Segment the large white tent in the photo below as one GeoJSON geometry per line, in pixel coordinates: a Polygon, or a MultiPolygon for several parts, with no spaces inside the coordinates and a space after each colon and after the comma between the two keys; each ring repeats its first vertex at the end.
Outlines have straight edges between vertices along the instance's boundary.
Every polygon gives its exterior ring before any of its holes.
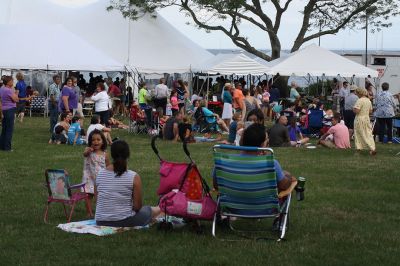
{"type": "Polygon", "coordinates": [[[214,57],[199,64],[199,66],[195,67],[195,71],[202,72],[213,75],[213,74],[230,75],[262,75],[270,73],[270,68],[264,65],[249,57],[242,53],[238,54],[219,54],[214,57]]]}
{"type": "Polygon", "coordinates": [[[124,71],[124,64],[118,62],[98,49],[76,35],[70,32],[60,25],[43,25],[39,26],[23,25],[0,25],[0,31],[2,36],[6,38],[0,44],[0,50],[2,53],[0,60],[0,69],[35,69],[58,70],[102,71],[124,71]]]}
{"type": "Polygon", "coordinates": [[[271,67],[271,69],[274,73],[278,73],[283,76],[289,76],[293,75],[298,76],[308,76],[306,75],[315,76],[335,76],[339,75],[343,77],[378,77],[378,71],[366,67],[316,45],[312,44],[292,54],[277,64],[271,67]]]}
{"type": "MultiPolygon", "coordinates": [[[[119,11],[106,12],[106,7],[110,4],[109,0],[90,1],[91,3],[87,5],[76,6],[72,5],[68,7],[56,4],[61,0],[1,0],[0,5],[0,24],[60,24],[77,35],[83,38],[116,60],[134,68],[143,73],[180,73],[189,72],[193,65],[213,57],[213,55],[186,37],[159,15],[155,19],[150,16],[145,16],[136,21],[130,21],[124,18],[119,11]]],[[[27,36],[19,36],[20,41],[32,42],[41,37],[37,34],[37,38],[27,39],[27,36]]],[[[63,43],[63,38],[58,41],[63,43]]]]}

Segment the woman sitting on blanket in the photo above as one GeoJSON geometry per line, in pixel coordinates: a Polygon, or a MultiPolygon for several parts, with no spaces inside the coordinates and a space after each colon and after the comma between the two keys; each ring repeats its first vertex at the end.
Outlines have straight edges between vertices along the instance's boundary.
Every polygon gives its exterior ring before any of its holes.
{"type": "Polygon", "coordinates": [[[97,199],[95,219],[97,225],[105,226],[126,227],[143,226],[149,224],[153,219],[161,213],[159,207],[143,206],[142,196],[143,192],[141,178],[136,172],[128,169],[127,163],[130,153],[128,144],[125,141],[119,140],[112,143],[111,148],[111,156],[114,162],[103,169],[100,170],[95,181],[96,183],[95,192],[97,199]]]}

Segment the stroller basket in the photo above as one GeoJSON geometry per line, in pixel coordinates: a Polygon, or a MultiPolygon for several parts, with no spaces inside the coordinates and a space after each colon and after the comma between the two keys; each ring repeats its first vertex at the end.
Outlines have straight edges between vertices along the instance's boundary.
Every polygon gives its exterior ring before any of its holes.
{"type": "Polygon", "coordinates": [[[166,161],[162,159],[155,144],[157,136],[152,138],[152,149],[160,160],[160,185],[156,193],[160,196],[160,200],[159,204],[161,209],[167,215],[172,215],[178,217],[199,220],[211,220],[216,208],[216,204],[210,194],[210,190],[206,182],[202,177],[197,167],[193,161],[188,150],[185,141],[183,144],[183,149],[190,162],[188,163],[174,162],[166,161]]]}

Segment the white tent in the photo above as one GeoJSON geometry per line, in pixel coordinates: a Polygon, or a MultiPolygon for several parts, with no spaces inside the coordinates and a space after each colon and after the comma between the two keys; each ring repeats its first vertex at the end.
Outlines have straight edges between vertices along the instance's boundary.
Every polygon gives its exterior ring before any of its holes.
{"type": "Polygon", "coordinates": [[[2,51],[2,55],[0,59],[0,68],[5,69],[36,69],[59,70],[101,71],[124,71],[124,65],[115,60],[76,35],[70,32],[60,25],[43,25],[39,26],[23,25],[0,25],[0,33],[7,41],[3,40],[0,44],[0,51],[2,51]]]}
{"type": "Polygon", "coordinates": [[[343,57],[330,51],[313,44],[312,44],[294,53],[271,68],[274,73],[278,73],[283,76],[289,76],[293,75],[298,76],[308,76],[306,75],[315,76],[335,76],[339,75],[343,77],[378,77],[378,71],[366,67],[343,57]]]}
{"type": "MultiPolygon", "coordinates": [[[[74,5],[66,6],[58,5],[57,2],[66,2],[58,0],[1,0],[0,5],[0,23],[7,24],[61,24],[66,28],[112,57],[117,61],[128,65],[143,73],[180,73],[189,72],[192,65],[213,57],[213,55],[186,37],[159,15],[155,19],[146,15],[137,21],[130,21],[124,18],[119,11],[107,12],[106,7],[111,4],[109,0],[89,1],[88,5],[78,6],[74,5]]],[[[28,41],[23,35],[19,39],[28,41]]],[[[39,36],[29,41],[38,40],[39,36]]],[[[73,0],[78,4],[78,0],[73,0]]],[[[63,42],[62,38],[59,42],[63,42]]]]}
{"type": "Polygon", "coordinates": [[[200,71],[208,74],[235,75],[262,75],[270,73],[270,68],[264,65],[249,57],[242,53],[238,54],[219,54],[215,56],[215,57],[203,62],[197,66],[196,66],[194,70],[200,72],[200,71]]]}

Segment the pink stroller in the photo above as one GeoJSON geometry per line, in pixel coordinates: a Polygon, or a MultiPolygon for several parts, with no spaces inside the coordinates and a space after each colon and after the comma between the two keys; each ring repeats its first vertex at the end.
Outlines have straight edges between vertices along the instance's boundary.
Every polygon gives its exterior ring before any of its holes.
{"type": "Polygon", "coordinates": [[[194,222],[194,227],[198,233],[202,232],[199,220],[212,220],[216,210],[216,203],[211,197],[209,187],[206,182],[202,177],[196,165],[193,161],[188,150],[185,142],[183,142],[183,149],[190,162],[173,162],[167,161],[161,158],[155,144],[157,136],[152,138],[151,146],[160,161],[160,184],[157,193],[160,197],[159,204],[160,208],[165,214],[164,220],[160,225],[160,229],[172,229],[172,224],[168,222],[168,216],[173,216],[182,218],[188,222],[194,222]]]}

